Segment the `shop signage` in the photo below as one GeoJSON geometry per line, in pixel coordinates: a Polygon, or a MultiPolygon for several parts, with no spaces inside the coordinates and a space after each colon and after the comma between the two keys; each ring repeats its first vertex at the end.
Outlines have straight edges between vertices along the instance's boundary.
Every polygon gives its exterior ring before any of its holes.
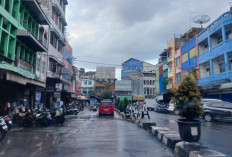
{"type": "Polygon", "coordinates": [[[131,91],[132,89],[131,84],[131,80],[116,80],[115,85],[115,90],[121,91],[119,90],[126,91],[131,91]]]}
{"type": "Polygon", "coordinates": [[[54,97],[56,98],[60,98],[61,96],[61,92],[54,92],[54,97]]]}
{"type": "Polygon", "coordinates": [[[54,92],[54,87],[47,87],[46,90],[48,92],[54,92]]]}
{"type": "Polygon", "coordinates": [[[19,58],[18,59],[17,57],[16,62],[17,67],[28,71],[32,73],[33,73],[33,66],[19,58]]]}
{"type": "Polygon", "coordinates": [[[143,97],[133,96],[133,100],[145,100],[145,97],[143,97]]]}
{"type": "Polygon", "coordinates": [[[62,83],[56,83],[56,87],[55,85],[56,89],[56,91],[61,91],[62,89],[62,83]]]}
{"type": "Polygon", "coordinates": [[[79,79],[84,80],[89,80],[89,76],[81,76],[81,78],[79,79]]]}

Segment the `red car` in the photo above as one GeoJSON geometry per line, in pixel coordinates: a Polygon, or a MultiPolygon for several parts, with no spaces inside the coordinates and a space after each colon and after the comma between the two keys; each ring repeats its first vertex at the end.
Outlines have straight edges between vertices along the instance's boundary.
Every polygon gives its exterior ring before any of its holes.
{"type": "Polygon", "coordinates": [[[112,102],[113,101],[102,101],[99,106],[99,116],[103,115],[104,114],[110,115],[114,116],[114,106],[112,102]]]}

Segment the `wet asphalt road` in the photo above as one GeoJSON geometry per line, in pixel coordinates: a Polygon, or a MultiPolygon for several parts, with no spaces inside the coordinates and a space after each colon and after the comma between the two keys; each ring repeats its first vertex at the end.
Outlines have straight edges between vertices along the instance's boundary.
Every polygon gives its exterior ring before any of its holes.
{"type": "Polygon", "coordinates": [[[115,113],[115,117],[105,117],[99,118],[96,112],[86,110],[77,117],[73,116],[67,117],[67,123],[63,126],[54,126],[43,128],[30,129],[16,128],[9,132],[7,136],[0,144],[0,156],[9,157],[28,157],[32,156],[39,157],[53,157],[51,156],[63,157],[110,157],[173,157],[171,151],[162,144],[148,132],[131,123],[124,120],[115,113]]]}
{"type": "MultiPolygon", "coordinates": [[[[209,148],[220,152],[227,155],[228,156],[232,157],[232,122],[205,122],[203,121],[201,129],[201,136],[200,143],[201,143],[205,146],[209,147],[209,148]]],[[[157,126],[163,127],[167,127],[171,130],[177,131],[178,133],[178,126],[176,122],[176,119],[180,118],[179,116],[175,115],[159,113],[152,111],[151,110],[150,115],[152,121],[156,122],[157,126]]],[[[148,106],[152,106],[154,104],[154,100],[146,100],[148,106]]]]}

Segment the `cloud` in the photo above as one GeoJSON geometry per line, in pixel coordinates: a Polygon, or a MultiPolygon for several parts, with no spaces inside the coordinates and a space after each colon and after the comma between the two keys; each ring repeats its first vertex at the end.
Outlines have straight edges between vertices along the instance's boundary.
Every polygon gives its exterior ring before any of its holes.
{"type": "MultiPolygon", "coordinates": [[[[158,54],[167,47],[167,41],[172,39],[175,34],[182,34],[190,28],[190,18],[199,14],[209,14],[213,20],[229,9],[229,0],[222,1],[214,0],[196,0],[192,1],[180,0],[175,1],[165,0],[72,0],[67,7],[67,11],[68,31],[70,35],[70,43],[73,48],[74,55],[78,60],[94,62],[115,64],[120,65],[124,61],[132,57],[154,63],[157,61],[158,54]]],[[[76,63],[78,67],[83,67],[91,70],[95,69],[96,65],[77,61],[76,63]]],[[[198,26],[191,21],[191,26],[198,26]]]]}

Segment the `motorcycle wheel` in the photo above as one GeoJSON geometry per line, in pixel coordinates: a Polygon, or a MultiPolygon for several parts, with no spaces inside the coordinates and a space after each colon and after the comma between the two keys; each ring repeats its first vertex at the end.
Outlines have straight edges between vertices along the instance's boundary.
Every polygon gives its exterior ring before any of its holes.
{"type": "Polygon", "coordinates": [[[3,140],[6,134],[6,132],[2,130],[0,130],[0,141],[3,140]]]}

